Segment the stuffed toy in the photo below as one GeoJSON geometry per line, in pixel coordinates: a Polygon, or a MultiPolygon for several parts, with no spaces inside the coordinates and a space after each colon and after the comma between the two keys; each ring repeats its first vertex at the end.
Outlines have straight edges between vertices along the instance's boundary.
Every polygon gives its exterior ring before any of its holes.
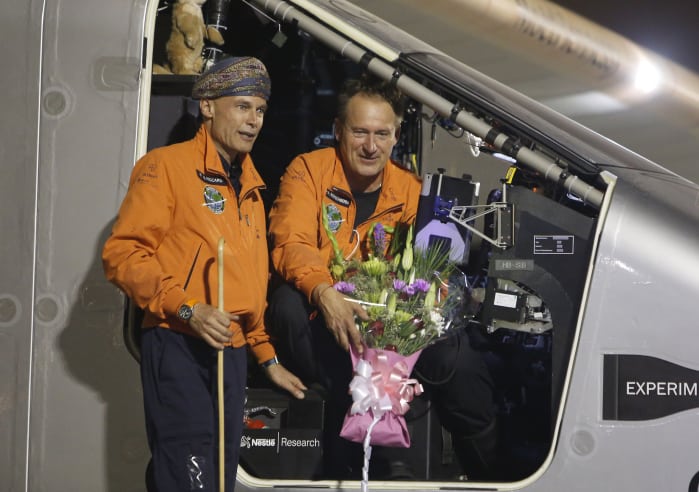
{"type": "Polygon", "coordinates": [[[219,31],[212,27],[207,28],[203,18],[202,6],[207,0],[175,0],[172,11],[172,19],[170,36],[166,44],[166,50],[169,67],[154,66],[154,73],[199,74],[202,70],[204,64],[203,51],[205,38],[215,44],[220,45],[224,44],[224,40],[219,31]]]}

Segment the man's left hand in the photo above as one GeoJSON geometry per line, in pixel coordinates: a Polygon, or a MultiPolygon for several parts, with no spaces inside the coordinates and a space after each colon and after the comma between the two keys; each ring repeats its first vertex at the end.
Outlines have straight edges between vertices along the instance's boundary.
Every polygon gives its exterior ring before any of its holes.
{"type": "Polygon", "coordinates": [[[268,378],[279,387],[287,391],[298,399],[303,399],[305,396],[304,392],[307,388],[298,377],[289,371],[280,364],[274,364],[263,369],[268,378]]]}

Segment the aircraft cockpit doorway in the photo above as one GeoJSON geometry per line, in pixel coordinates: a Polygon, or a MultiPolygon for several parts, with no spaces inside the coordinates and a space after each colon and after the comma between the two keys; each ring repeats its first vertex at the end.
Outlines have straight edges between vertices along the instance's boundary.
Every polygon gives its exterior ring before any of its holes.
{"type": "MultiPolygon", "coordinates": [[[[452,234],[465,293],[459,322],[465,340],[486,359],[495,386],[499,457],[492,482],[505,483],[526,479],[545,464],[555,445],[556,425],[561,407],[595,241],[599,211],[513,159],[497,155],[492,146],[417,101],[411,101],[394,157],[405,166],[414,168],[423,178],[423,197],[417,224],[418,234],[428,242],[431,235],[452,234]]],[[[337,91],[344,80],[361,74],[362,67],[335,52],[303,30],[277,22],[247,2],[207,2],[204,14],[216,20],[226,42],[203,52],[211,57],[253,55],[264,61],[272,79],[272,96],[263,131],[253,150],[253,158],[267,186],[264,198],[268,208],[274,199],[281,174],[294,155],[334,144],[332,127],[337,91]]],[[[326,403],[321,390],[312,392],[302,403],[273,390],[251,364],[246,421],[248,426],[241,443],[241,468],[253,480],[265,485],[275,482],[333,480],[323,472],[321,435],[326,403]],[[283,439],[289,447],[276,445],[283,439]]],[[[430,402],[416,399],[406,417],[414,446],[399,454],[406,466],[400,474],[381,476],[377,468],[377,478],[399,481],[463,482],[450,434],[443,428],[430,402]]],[[[150,76],[142,135],[144,151],[189,138],[196,132],[198,104],[188,96],[195,76],[155,73],[150,76]]],[[[519,145],[543,152],[557,162],[572,158],[562,151],[537,140],[538,135],[487,114],[488,109],[464,98],[457,103],[515,136],[519,145]]],[[[172,4],[163,0],[153,9],[153,36],[148,45],[153,66],[167,64],[165,45],[170,29],[172,4]]],[[[124,333],[133,356],[138,357],[138,312],[131,307],[124,333]]],[[[425,84],[445,97],[461,97],[450,87],[426,79],[425,84]]],[[[401,69],[419,79],[419,70],[408,62],[401,69]]]]}

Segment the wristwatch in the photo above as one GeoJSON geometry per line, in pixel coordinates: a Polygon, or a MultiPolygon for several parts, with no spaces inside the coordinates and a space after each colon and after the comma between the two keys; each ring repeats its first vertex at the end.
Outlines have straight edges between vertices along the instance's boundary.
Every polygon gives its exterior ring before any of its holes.
{"type": "Polygon", "coordinates": [[[177,315],[181,320],[187,322],[191,319],[193,312],[193,307],[197,303],[196,299],[190,299],[184,303],[178,308],[177,315]]]}
{"type": "Polygon", "coordinates": [[[260,367],[264,369],[265,369],[273,365],[279,364],[279,361],[276,355],[273,358],[261,363],[260,362],[260,367]]]}

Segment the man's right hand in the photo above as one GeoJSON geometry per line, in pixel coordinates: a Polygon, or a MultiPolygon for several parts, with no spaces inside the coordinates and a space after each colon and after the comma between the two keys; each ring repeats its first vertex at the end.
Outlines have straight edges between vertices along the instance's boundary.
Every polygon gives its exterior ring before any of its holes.
{"type": "Polygon", "coordinates": [[[189,324],[196,333],[199,334],[204,341],[215,349],[220,350],[224,348],[224,344],[230,341],[232,335],[229,330],[231,322],[235,321],[239,321],[239,316],[226,312],[222,312],[213,306],[203,303],[197,303],[192,310],[192,316],[189,321],[189,324]]]}
{"type": "Polygon", "coordinates": [[[361,305],[347,301],[343,295],[327,284],[321,284],[315,289],[316,297],[316,304],[319,308],[324,318],[326,325],[333,335],[338,343],[344,350],[348,351],[350,342],[360,355],[363,351],[363,347],[361,341],[361,336],[356,324],[355,317],[365,321],[369,319],[366,311],[361,305]]]}

